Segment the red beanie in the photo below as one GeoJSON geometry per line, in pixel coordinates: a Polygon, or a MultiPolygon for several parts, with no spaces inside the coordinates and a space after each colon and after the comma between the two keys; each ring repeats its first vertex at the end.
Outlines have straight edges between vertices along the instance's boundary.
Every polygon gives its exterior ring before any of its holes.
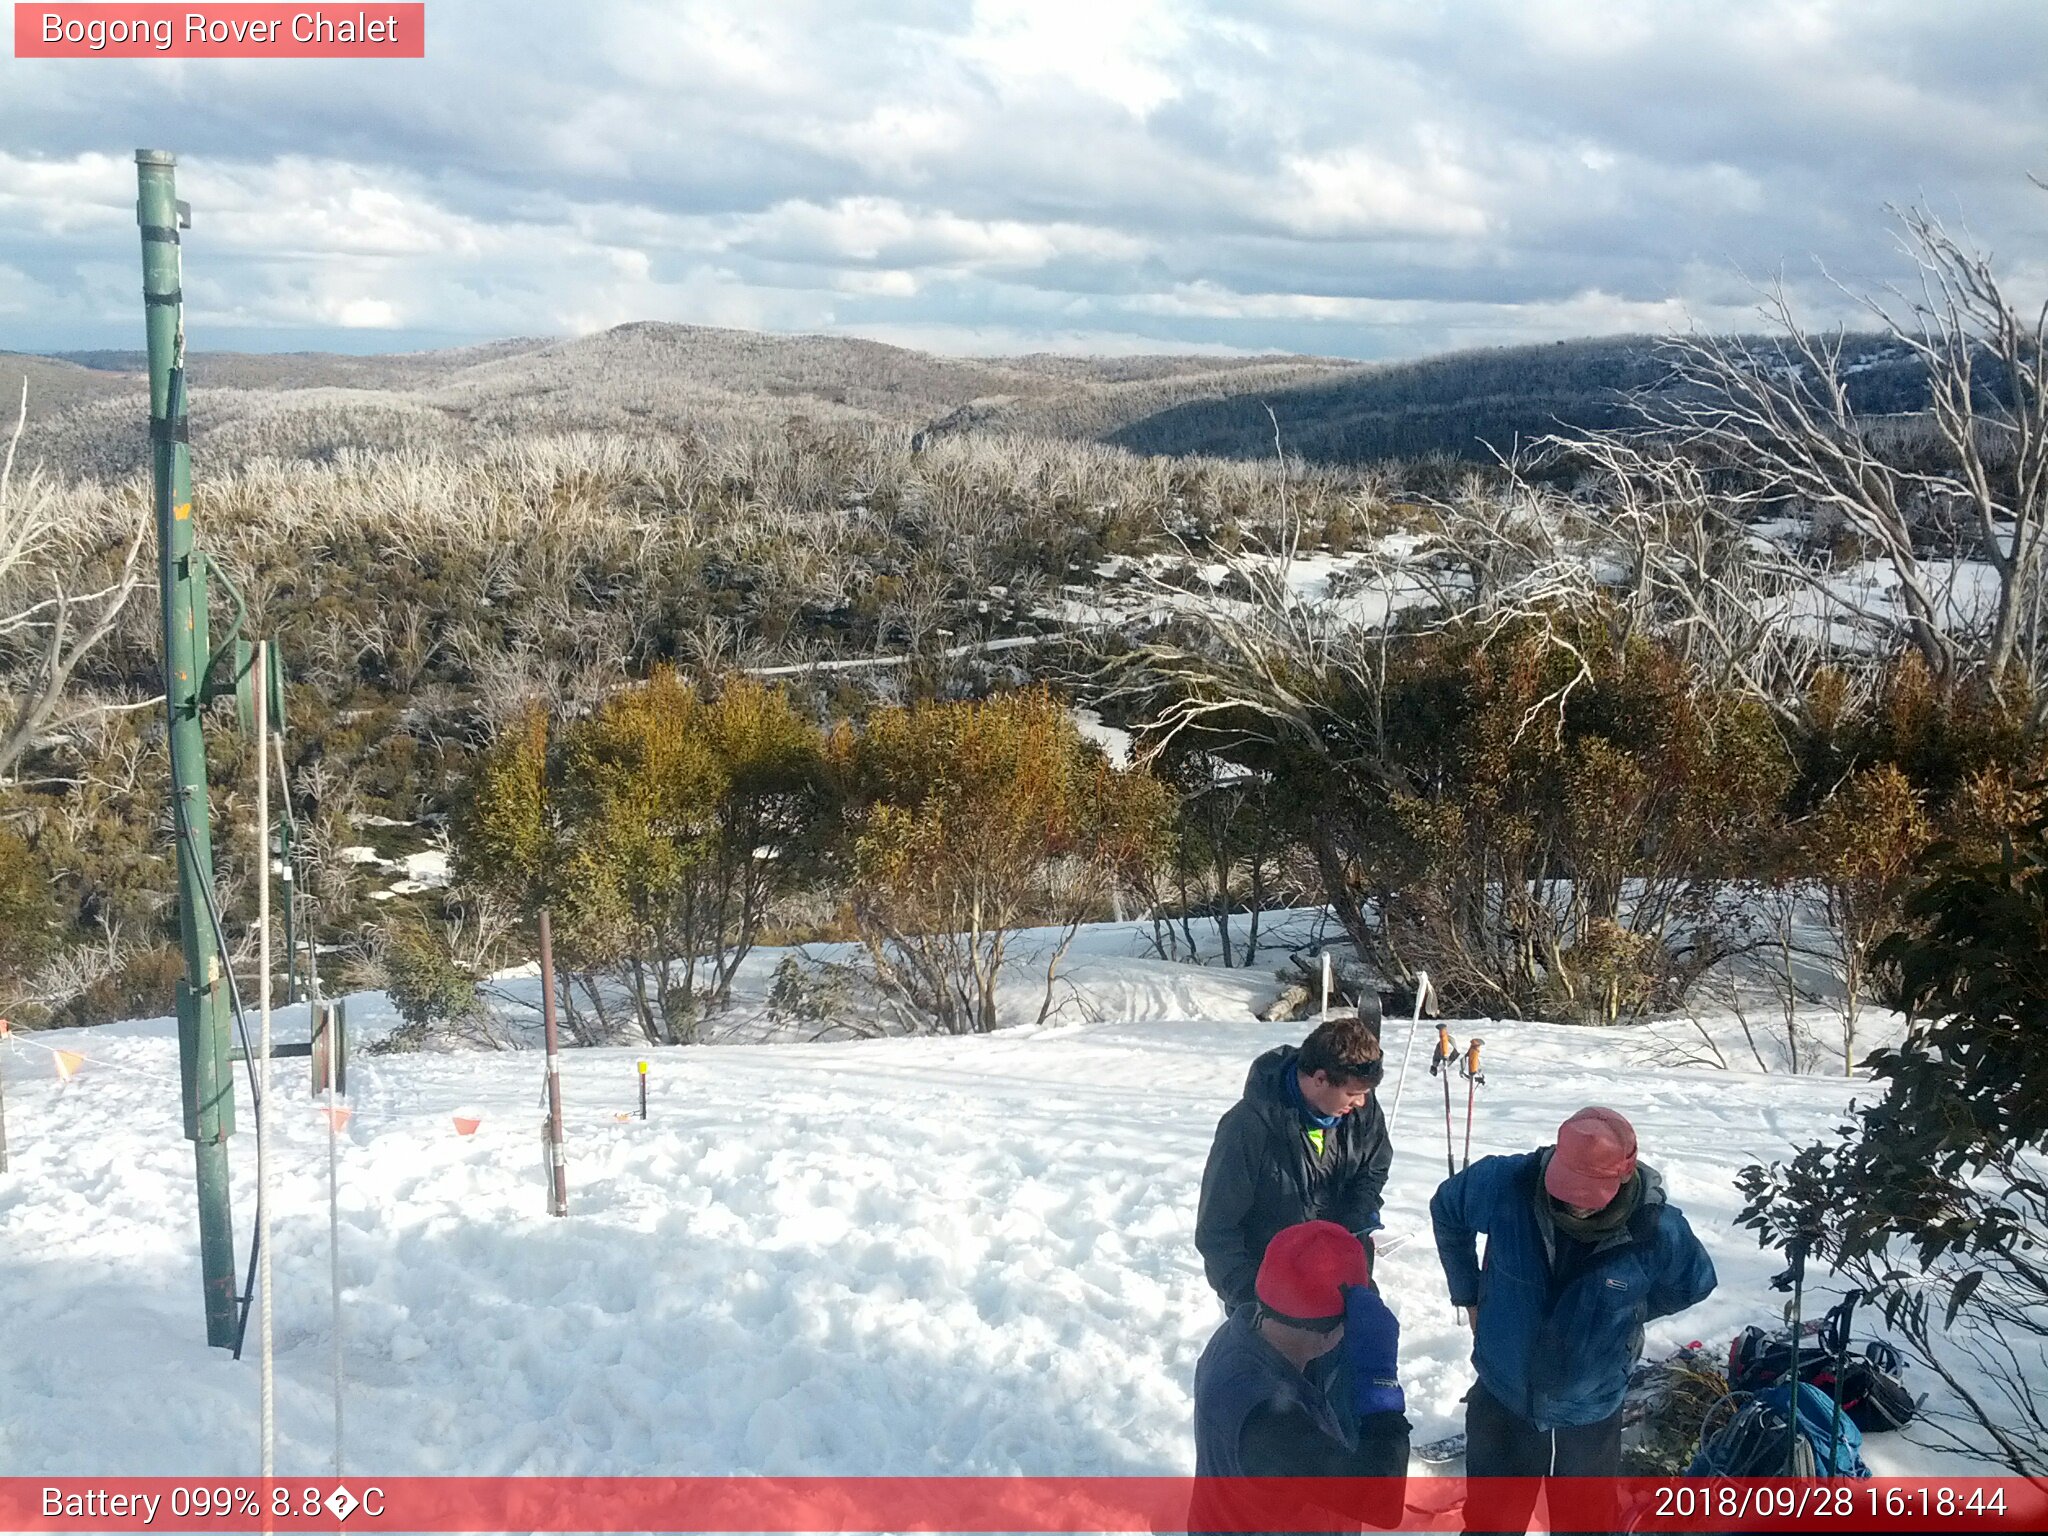
{"type": "Polygon", "coordinates": [[[1545,1185],[1548,1193],[1569,1206],[1600,1209],[1612,1201],[1623,1183],[1635,1173],[1637,1165],[1637,1141],[1631,1125],[1622,1115],[1609,1109],[1591,1106],[1574,1114],[1560,1126],[1556,1146],[1545,1172],[1545,1185]]]}
{"type": "Polygon", "coordinates": [[[1342,1287],[1366,1285],[1370,1280],[1370,1268],[1365,1248],[1358,1238],[1335,1222],[1315,1220],[1284,1228],[1269,1242],[1256,1279],[1256,1295],[1266,1309],[1287,1321],[1314,1321],[1340,1317],[1346,1309],[1342,1287]]]}

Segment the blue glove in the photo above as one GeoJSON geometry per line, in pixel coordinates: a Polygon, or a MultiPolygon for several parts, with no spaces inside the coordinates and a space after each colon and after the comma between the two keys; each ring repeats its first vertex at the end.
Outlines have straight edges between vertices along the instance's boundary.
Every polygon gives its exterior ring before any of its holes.
{"type": "Polygon", "coordinates": [[[1350,1373],[1353,1411],[1361,1417],[1377,1413],[1405,1411],[1405,1398],[1397,1373],[1399,1323],[1372,1286],[1354,1286],[1345,1292],[1345,1328],[1341,1349],[1350,1373]]]}

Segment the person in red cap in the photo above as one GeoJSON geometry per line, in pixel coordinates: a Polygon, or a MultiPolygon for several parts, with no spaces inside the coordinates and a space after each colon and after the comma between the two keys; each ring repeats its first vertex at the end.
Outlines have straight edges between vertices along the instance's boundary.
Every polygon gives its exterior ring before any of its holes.
{"type": "MultiPolygon", "coordinates": [[[[1648,1321],[1694,1306],[1717,1284],[1712,1262],[1654,1170],[1638,1161],[1635,1130],[1619,1112],[1591,1106],[1562,1123],[1555,1144],[1525,1155],[1484,1157],[1440,1185],[1430,1205],[1437,1247],[1453,1303],[1468,1310],[1474,1334],[1473,1360],[1477,1381],[1466,1399],[1468,1477],[1612,1477],[1619,1473],[1621,1406],[1648,1321]],[[1488,1236],[1483,1267],[1475,1255],[1478,1232],[1488,1236]]],[[[1525,1531],[1534,1496],[1532,1484],[1526,1501],[1486,1511],[1485,1528],[1525,1531]]]]}
{"type": "Polygon", "coordinates": [[[1257,1521],[1285,1513],[1250,1509],[1251,1495],[1220,1479],[1297,1476],[1357,1479],[1346,1507],[1325,1509],[1335,1523],[1396,1525],[1403,1509],[1410,1429],[1397,1373],[1399,1324],[1373,1287],[1367,1250],[1358,1237],[1337,1223],[1317,1219],[1284,1228],[1267,1244],[1256,1278],[1256,1301],[1233,1311],[1200,1356],[1195,1375],[1196,1490],[1188,1529],[1253,1530],[1257,1521]],[[1338,1373],[1328,1367],[1340,1357],[1349,1370],[1338,1373]]]}

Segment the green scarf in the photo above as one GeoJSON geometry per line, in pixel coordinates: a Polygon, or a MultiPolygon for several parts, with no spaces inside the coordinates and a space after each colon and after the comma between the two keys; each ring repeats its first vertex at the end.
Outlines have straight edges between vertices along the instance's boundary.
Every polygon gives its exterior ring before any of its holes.
{"type": "Polygon", "coordinates": [[[1561,1234],[1581,1242],[1594,1243],[1623,1229],[1638,1208],[1642,1194],[1642,1176],[1639,1169],[1617,1192],[1614,1198],[1603,1208],[1588,1217],[1577,1217],[1553,1199],[1551,1203],[1551,1214],[1554,1225],[1561,1234]]]}

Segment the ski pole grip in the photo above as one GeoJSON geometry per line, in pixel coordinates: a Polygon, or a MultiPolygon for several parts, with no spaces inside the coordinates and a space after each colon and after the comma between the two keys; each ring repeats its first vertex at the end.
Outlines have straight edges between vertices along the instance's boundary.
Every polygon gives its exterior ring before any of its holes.
{"type": "Polygon", "coordinates": [[[1475,1036],[1471,1041],[1468,1049],[1465,1070],[1467,1076],[1477,1078],[1480,1074],[1481,1048],[1483,1041],[1475,1036]]]}

